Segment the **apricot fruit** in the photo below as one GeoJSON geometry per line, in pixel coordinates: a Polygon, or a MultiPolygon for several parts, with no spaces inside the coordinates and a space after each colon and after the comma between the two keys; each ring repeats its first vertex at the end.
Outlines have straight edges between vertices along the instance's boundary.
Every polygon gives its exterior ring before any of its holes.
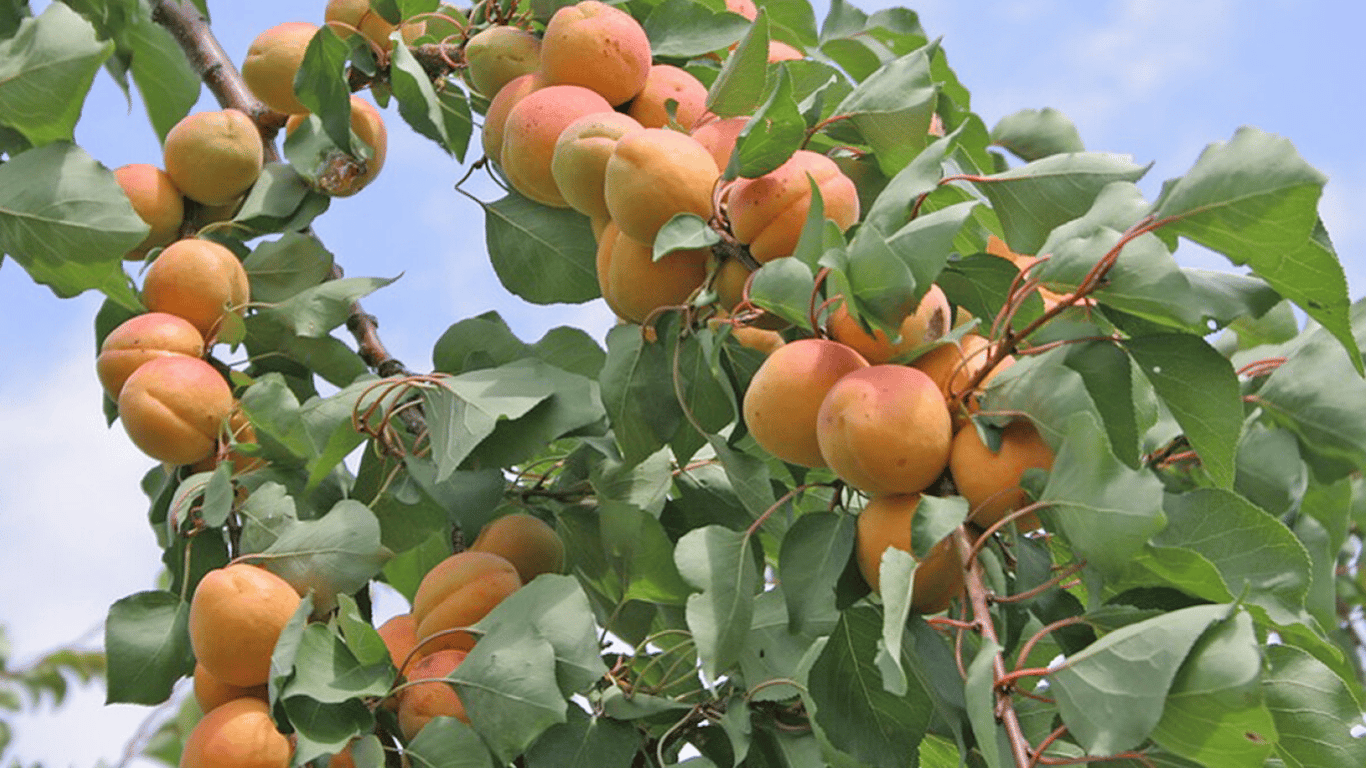
{"type": "MultiPolygon", "coordinates": [[[[858,515],[855,547],[857,564],[860,572],[873,591],[880,594],[880,566],[883,553],[891,546],[913,554],[912,522],[922,496],[917,493],[877,497],[871,500],[858,515]]],[[[935,613],[945,609],[965,584],[963,569],[952,538],[945,538],[933,546],[925,558],[919,562],[912,580],[911,607],[921,613],[935,613]]]]}
{"type": "Polygon", "coordinates": [[[622,233],[642,243],[652,244],[660,228],[678,213],[693,213],[705,219],[711,217],[713,188],[720,174],[710,153],[692,137],[668,130],[647,128],[624,136],[620,139],[606,165],[604,194],[608,211],[622,233]]]}
{"type": "Polygon", "coordinates": [[[260,33],[251,44],[241,67],[241,75],[254,95],[272,110],[286,114],[306,114],[309,110],[294,93],[294,81],[310,41],[319,28],[314,24],[306,22],[286,22],[274,26],[260,33]]]}
{"type": "Polygon", "coordinates": [[[405,662],[417,645],[416,622],[410,612],[393,616],[378,627],[377,631],[384,642],[395,667],[401,671],[405,662]]]}
{"type": "Polygon", "coordinates": [[[107,395],[116,401],[124,383],[133,372],[144,363],[155,358],[175,355],[199,358],[204,355],[204,343],[202,335],[192,324],[180,317],[162,312],[151,312],[131,318],[114,329],[103,341],[96,362],[97,375],[107,395]]]}
{"type": "Polygon", "coordinates": [[[184,198],[167,173],[151,164],[137,163],[122,166],[114,170],[115,177],[137,214],[150,228],[149,233],[137,247],[125,256],[130,259],[142,259],[150,249],[167,245],[177,238],[184,220],[184,198]]]}
{"type": "Polygon", "coordinates": [[[773,351],[755,373],[744,395],[742,409],[746,425],[759,445],[784,461],[810,467],[825,467],[826,462],[821,453],[817,436],[817,418],[823,401],[836,382],[852,372],[868,368],[868,363],[853,349],[837,342],[823,339],[804,339],[785,344],[773,351]]]}
{"type": "MultiPolygon", "coordinates": [[[[350,126],[353,133],[371,149],[371,156],[364,161],[363,169],[356,176],[326,182],[324,192],[335,197],[345,197],[354,195],[374,180],[382,169],[387,155],[387,130],[381,114],[375,106],[360,96],[353,95],[351,99],[350,126]]],[[[286,135],[292,134],[307,115],[292,115],[286,122],[286,135]]]]}
{"type": "Polygon", "coordinates": [[[240,698],[225,703],[206,714],[186,737],[179,764],[180,768],[286,768],[290,765],[293,751],[288,737],[278,732],[271,717],[268,703],[255,698],[240,698]]]}
{"type": "Polygon", "coordinates": [[[808,175],[815,180],[823,198],[825,217],[835,222],[842,231],[858,220],[860,211],[857,191],[853,183],[829,157],[807,150],[798,150],[790,159],[773,171],[754,179],[738,179],[730,189],[727,210],[733,233],[740,242],[749,246],[750,255],[760,263],[793,254],[810,208],[811,199],[808,175]]]}
{"type": "Polygon", "coordinates": [[[704,113],[708,90],[697,78],[682,68],[665,64],[651,66],[643,89],[631,102],[627,113],[648,128],[664,128],[670,124],[668,101],[676,102],[674,121],[688,131],[704,113]]]}
{"type": "Polygon", "coordinates": [[[604,192],[606,166],[618,140],[624,135],[642,129],[640,123],[630,116],[615,112],[601,112],[585,115],[571,122],[558,136],[551,161],[552,176],[559,191],[569,207],[598,221],[611,219],[606,204],[604,192]]]}
{"type": "Polygon", "coordinates": [[[163,147],[163,159],[166,172],[184,196],[207,206],[222,206],[230,203],[249,189],[260,175],[264,161],[264,146],[260,133],[251,118],[240,110],[231,109],[193,113],[182,119],[167,133],[163,147]]]}
{"type": "MultiPolygon", "coordinates": [[[[1051,470],[1054,458],[1053,453],[1029,419],[1020,417],[1005,426],[1001,435],[1000,450],[996,452],[989,450],[972,423],[965,423],[958,431],[953,440],[949,463],[951,473],[959,492],[971,505],[970,520],[984,527],[994,524],[1007,514],[1024,506],[1029,499],[1019,485],[1022,475],[1030,468],[1051,470]]],[[[1019,521],[1022,531],[1039,527],[1037,518],[1028,514],[1019,521]]]]}
{"type": "Polygon", "coordinates": [[[856,349],[872,364],[886,363],[923,345],[938,340],[949,328],[949,304],[942,290],[933,284],[913,310],[904,314],[900,322],[900,340],[894,344],[882,330],[874,330],[871,335],[849,313],[846,304],[840,304],[830,315],[827,325],[831,337],[856,349]]]}
{"type": "Polygon", "coordinates": [[[213,452],[220,429],[230,416],[234,405],[231,389],[217,370],[199,358],[182,355],[173,355],[149,360],[136,369],[126,380],[117,400],[119,416],[132,442],[148,456],[169,464],[191,464],[207,457],[213,452]]]}
{"type": "MultiPolygon", "coordinates": [[[[747,325],[736,325],[731,327],[731,334],[740,345],[759,352],[767,356],[786,343],[782,336],[775,331],[747,325]]],[[[714,330],[719,330],[720,326],[726,322],[724,319],[715,317],[708,320],[708,326],[714,330]]]]}
{"type": "Polygon", "coordinates": [[[215,337],[224,319],[229,313],[244,314],[249,297],[249,280],[241,263],[230,249],[215,242],[199,239],[178,240],[163,250],[147,270],[142,291],[143,301],[150,311],[173,314],[190,322],[207,341],[215,337]]]}
{"type": "Polygon", "coordinates": [[[605,261],[606,275],[605,296],[609,297],[609,304],[619,316],[629,321],[643,324],[658,308],[682,305],[705,280],[710,253],[709,249],[692,249],[671,252],[657,260],[653,260],[653,247],[619,232],[610,246],[610,252],[605,261]]]}
{"type": "Polygon", "coordinates": [[[644,89],[651,65],[651,50],[649,40],[640,24],[628,12],[595,0],[585,0],[575,5],[560,7],[547,23],[542,40],[541,71],[548,83],[583,86],[598,93],[614,107],[632,99],[644,89]]]}
{"type": "Polygon", "coordinates": [[[202,663],[196,662],[192,680],[194,697],[202,712],[206,713],[229,701],[246,697],[256,698],[262,701],[268,701],[268,690],[265,684],[248,687],[233,686],[221,681],[205,668],[202,663]]]}
{"type": "Polygon", "coordinates": [[[711,153],[718,169],[724,172],[734,151],[740,133],[748,121],[748,117],[737,117],[708,120],[704,117],[695,122],[690,134],[711,153]]]}
{"type": "Polygon", "coordinates": [[[537,71],[540,65],[541,40],[529,32],[512,26],[494,26],[482,30],[469,39],[464,48],[464,55],[467,66],[466,73],[475,90],[490,98],[514,78],[537,71]]]}
{"type": "Polygon", "coordinates": [[[773,63],[790,60],[800,60],[804,58],[804,54],[798,49],[790,44],[775,40],[771,40],[769,44],[768,55],[767,59],[769,63],[773,63]]]}
{"type": "Polygon", "coordinates": [[[553,175],[552,162],[559,136],[574,121],[586,115],[612,112],[611,107],[602,97],[587,88],[571,85],[551,85],[528,94],[511,108],[504,123],[500,164],[511,185],[525,197],[551,207],[568,207],[553,175]]]}
{"type": "Polygon", "coordinates": [[[495,519],[484,526],[469,549],[499,555],[513,564],[524,584],[543,573],[561,573],[565,564],[565,549],[563,543],[551,526],[536,516],[525,513],[512,513],[495,519]]]}
{"type": "Polygon", "coordinates": [[[517,103],[531,93],[545,86],[545,82],[538,72],[515,78],[503,87],[492,99],[486,112],[481,137],[482,145],[486,156],[496,162],[501,162],[501,152],[504,138],[504,127],[508,114],[517,103]]]}
{"type": "Polygon", "coordinates": [[[936,384],[922,371],[902,365],[875,365],[852,372],[835,383],[820,406],[817,422],[817,435],[821,456],[842,480],[872,496],[918,493],[935,481],[947,466],[953,426],[943,398],[936,384]]]}
{"type": "Polygon", "coordinates": [[[469,718],[452,682],[442,681],[466,658],[466,652],[459,650],[441,650],[428,655],[413,664],[406,676],[409,681],[430,680],[406,687],[398,694],[398,721],[405,738],[411,741],[431,719],[441,716],[452,717],[469,724],[469,718]]]}
{"type": "MultiPolygon", "coordinates": [[[[235,406],[228,419],[227,427],[232,443],[257,443],[256,432],[239,404],[235,406]]],[[[266,466],[266,461],[260,457],[243,454],[234,448],[229,451],[225,459],[233,465],[233,475],[240,475],[266,466]]],[[[220,462],[218,455],[214,454],[205,459],[192,465],[191,470],[195,472],[205,472],[214,470],[220,462]]]]}
{"type": "MultiPolygon", "coordinates": [[[[325,8],[324,19],[340,38],[345,39],[358,31],[374,45],[387,51],[390,44],[390,36],[396,27],[372,9],[369,0],[329,0],[325,8]]],[[[411,43],[425,32],[425,23],[406,23],[401,26],[401,35],[405,42],[411,43]]]]}
{"type": "Polygon", "coordinates": [[[980,335],[967,333],[957,342],[950,342],[934,348],[912,361],[912,366],[925,372],[937,384],[946,399],[963,391],[973,377],[987,363],[989,342],[980,335]]]}
{"type": "Polygon", "coordinates": [[[421,652],[426,655],[445,649],[468,651],[474,645],[475,637],[467,632],[456,632],[432,638],[435,633],[473,625],[523,584],[515,567],[504,558],[490,553],[466,550],[446,558],[424,576],[415,594],[411,613],[414,619],[421,652]]]}
{"type": "Polygon", "coordinates": [[[198,661],[215,677],[229,685],[249,687],[266,683],[270,675],[270,662],[277,640],[301,602],[300,596],[284,579],[262,568],[242,562],[210,571],[200,580],[192,598],[188,620],[191,645],[198,661]]]}
{"type": "Polygon", "coordinates": [[[758,10],[756,4],[751,0],[726,0],[725,5],[727,10],[743,17],[751,21],[757,19],[758,10]]]}

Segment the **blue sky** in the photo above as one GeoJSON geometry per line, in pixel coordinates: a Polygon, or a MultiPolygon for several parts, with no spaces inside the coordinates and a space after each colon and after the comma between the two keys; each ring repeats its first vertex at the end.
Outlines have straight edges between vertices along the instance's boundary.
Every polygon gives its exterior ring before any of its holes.
{"type": "MultiPolygon", "coordinates": [[[[1359,35],[1366,26],[1366,6],[1323,0],[1014,0],[931,0],[912,5],[930,36],[942,36],[950,60],[988,125],[1021,108],[1055,107],[1075,120],[1088,149],[1124,153],[1156,165],[1141,185],[1152,197],[1165,179],[1184,173],[1208,142],[1228,139],[1240,125],[1252,125],[1289,137],[1308,161],[1330,177],[1320,209],[1348,272],[1352,297],[1366,295],[1366,164],[1358,137],[1366,116],[1360,81],[1366,62],[1359,35]]],[[[152,586],[159,562],[137,481],[152,462],[133,449],[120,428],[104,428],[94,368],[93,320],[98,297],[58,300],[9,261],[0,268],[0,352],[12,371],[0,383],[0,559],[10,577],[0,582],[0,624],[7,625],[17,665],[98,625],[113,600],[152,586]]],[[[528,341],[556,325],[579,325],[600,336],[612,322],[600,300],[581,306],[530,307],[501,289],[484,252],[481,210],[452,189],[464,169],[429,142],[407,131],[391,107],[389,160],[377,181],[356,197],[336,201],[315,228],[350,276],[405,276],[365,301],[392,352],[414,369],[430,368],[430,349],[447,325],[494,308],[528,341]]],[[[146,709],[138,707],[101,707],[102,691],[81,692],[72,713],[20,721],[13,756],[54,766],[93,765],[100,756],[114,763],[146,709]]],[[[110,168],[130,162],[159,162],[160,150],[136,100],[131,111],[108,77],[100,76],[77,131],[77,141],[110,168]]],[[[320,21],[324,1],[209,0],[224,48],[239,61],[260,30],[283,21],[320,21]]],[[[1226,270],[1228,264],[1183,249],[1177,258],[1226,270]]],[[[480,181],[466,187],[486,200],[498,197],[493,185],[480,181]]],[[[868,11],[887,4],[855,3],[868,11]]]]}

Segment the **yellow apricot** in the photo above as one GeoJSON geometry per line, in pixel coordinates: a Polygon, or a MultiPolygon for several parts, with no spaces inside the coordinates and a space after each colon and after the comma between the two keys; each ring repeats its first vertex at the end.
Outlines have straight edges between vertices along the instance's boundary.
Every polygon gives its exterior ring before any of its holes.
{"type": "Polygon", "coordinates": [[[231,250],[215,242],[199,239],[178,240],[163,250],[147,271],[142,290],[143,301],[151,311],[173,314],[190,322],[208,342],[216,336],[224,319],[229,313],[244,314],[249,297],[249,282],[243,266],[231,250]]]}
{"type": "Polygon", "coordinates": [[[267,683],[270,673],[270,660],[279,636],[300,604],[301,597],[284,579],[260,567],[241,562],[210,571],[200,580],[192,598],[188,621],[191,644],[197,659],[213,676],[230,685],[249,687],[267,683]]]}
{"type": "Polygon", "coordinates": [[[629,13],[596,0],[585,0],[575,5],[562,7],[554,13],[547,25],[542,39],[541,70],[548,83],[577,85],[591,89],[603,96],[613,107],[622,104],[637,96],[644,87],[651,64],[651,47],[643,28],[629,13]]]}
{"type": "Polygon", "coordinates": [[[826,462],[821,453],[817,437],[817,417],[824,399],[836,382],[852,372],[866,368],[869,364],[853,349],[837,342],[823,339],[803,339],[786,344],[773,351],[753,376],[743,398],[743,416],[748,429],[760,446],[784,461],[810,467],[825,467],[826,462]]]}
{"type": "Polygon", "coordinates": [[[209,456],[213,451],[220,428],[228,419],[233,407],[232,392],[225,380],[211,365],[196,357],[174,355],[152,359],[139,367],[127,378],[117,400],[120,419],[133,443],[146,454],[168,464],[191,464],[209,456]]]}
{"type": "Polygon", "coordinates": [[[208,206],[226,205],[247,191],[258,178],[264,164],[264,147],[260,133],[250,117],[236,109],[192,113],[181,120],[167,133],[163,147],[164,168],[184,196],[208,206]]]}
{"type": "Polygon", "coordinates": [[[719,172],[709,152],[691,136],[667,130],[647,128],[624,136],[619,140],[606,167],[604,193],[608,211],[622,233],[642,243],[652,244],[659,229],[677,213],[693,213],[705,219],[712,214],[712,194],[719,172]]]}
{"type": "MultiPolygon", "coordinates": [[[[371,157],[366,160],[361,172],[353,177],[326,181],[324,191],[331,196],[344,197],[353,195],[374,180],[384,165],[387,154],[387,130],[381,115],[376,107],[360,96],[351,96],[350,127],[354,134],[372,150],[371,157]]],[[[292,134],[307,115],[292,115],[286,122],[286,135],[292,134]]]]}
{"type": "Polygon", "coordinates": [[[430,654],[441,649],[470,650],[476,640],[469,632],[457,632],[430,639],[435,633],[473,625],[523,584],[516,568],[504,558],[487,552],[464,551],[446,558],[424,576],[414,597],[412,615],[416,623],[421,653],[430,654]]]}
{"type": "Polygon", "coordinates": [[[607,219],[597,239],[597,245],[595,263],[600,292],[609,309],[617,316],[619,323],[627,322],[624,317],[623,312],[615,297],[611,283],[611,264],[612,254],[619,236],[619,230],[611,220],[607,219]]]}
{"type": "Polygon", "coordinates": [[[470,549],[474,551],[489,552],[503,557],[514,565],[524,584],[543,573],[562,573],[565,563],[565,552],[564,545],[553,528],[536,516],[525,513],[512,513],[498,518],[485,525],[480,531],[470,549]]]}
{"type": "Polygon", "coordinates": [[[970,333],[965,335],[958,341],[944,344],[929,351],[915,359],[910,365],[925,372],[937,385],[946,399],[964,390],[971,379],[987,361],[989,341],[979,335],[970,333]]]}
{"type": "Polygon", "coordinates": [[[204,355],[203,337],[195,327],[182,318],[164,312],[151,312],[131,318],[118,326],[103,340],[96,364],[97,375],[106,393],[116,401],[126,379],[144,363],[154,358],[176,355],[198,358],[204,355]]]}
{"type": "MultiPolygon", "coordinates": [[[[1004,426],[999,452],[992,452],[982,440],[973,424],[965,423],[954,438],[949,463],[950,470],[960,494],[967,499],[972,509],[969,519],[983,527],[993,525],[1008,513],[1025,505],[1027,498],[1019,483],[1025,471],[1033,467],[1051,471],[1054,455],[1030,420],[1021,417],[1004,426]]],[[[1019,521],[1022,529],[1031,530],[1038,527],[1037,517],[1029,515],[1019,521]]]]}
{"type": "Polygon", "coordinates": [[[186,737],[179,764],[180,768],[288,768],[294,751],[287,736],[278,732],[271,717],[268,704],[256,698],[240,698],[225,703],[206,714],[186,737]]]}
{"type": "Polygon", "coordinates": [[[305,114],[310,110],[300,101],[294,91],[294,81],[311,38],[318,30],[317,25],[305,22],[285,22],[265,30],[252,41],[241,68],[241,74],[252,93],[271,109],[286,114],[305,114]]]}
{"type": "Polygon", "coordinates": [[[194,697],[202,712],[208,713],[222,704],[236,699],[249,697],[268,702],[268,690],[265,684],[248,687],[233,686],[221,681],[205,668],[202,663],[196,662],[192,680],[194,697]]]}
{"type": "Polygon", "coordinates": [[[179,233],[184,220],[184,198],[168,174],[151,164],[138,163],[125,165],[114,170],[115,177],[138,215],[150,227],[150,232],[138,246],[125,256],[130,259],[142,259],[149,249],[166,245],[175,240],[179,233]]]}
{"type": "Polygon", "coordinates": [[[552,85],[528,94],[511,108],[504,123],[500,164],[512,187],[528,198],[551,207],[568,207],[552,173],[552,161],[559,136],[574,121],[586,115],[612,112],[611,107],[602,97],[587,88],[571,85],[552,85]]]}
{"type": "Polygon", "coordinates": [[[541,40],[529,32],[512,26],[493,26],[483,30],[469,39],[464,48],[464,55],[467,66],[466,72],[476,91],[490,98],[514,78],[537,71],[540,65],[541,40]]]}
{"type": "Polygon", "coordinates": [[[901,340],[894,345],[884,331],[876,330],[870,335],[849,313],[846,304],[840,304],[832,313],[827,322],[831,337],[856,349],[872,364],[885,363],[916,348],[939,339],[949,328],[949,304],[942,290],[936,285],[932,285],[912,312],[906,313],[900,323],[901,340]]]}
{"type": "Polygon", "coordinates": [[[684,304],[706,278],[708,260],[711,252],[707,249],[694,249],[671,252],[658,260],[653,260],[653,247],[620,232],[612,244],[607,270],[607,295],[611,296],[609,303],[620,316],[632,322],[643,323],[656,309],[684,304]]]}
{"type": "Polygon", "coordinates": [[[947,465],[952,434],[951,419],[942,396],[934,382],[920,370],[900,365],[877,365],[852,372],[835,383],[820,406],[816,429],[821,455],[843,481],[873,496],[921,492],[937,479],[947,465]]]}
{"type": "Polygon", "coordinates": [[[558,136],[551,163],[551,172],[556,185],[567,204],[575,210],[599,221],[605,221],[610,218],[604,195],[606,165],[619,139],[626,134],[642,129],[640,123],[630,116],[615,112],[600,112],[585,115],[571,122],[558,136]]]}
{"type": "Polygon", "coordinates": [[[441,681],[462,663],[467,653],[461,650],[441,650],[426,656],[414,664],[406,676],[409,681],[432,680],[404,688],[398,696],[398,718],[401,730],[407,740],[412,740],[432,718],[442,716],[453,717],[468,724],[469,719],[453,683],[441,681]]]}
{"type": "MultiPolygon", "coordinates": [[[[856,561],[861,574],[874,592],[880,594],[880,565],[883,552],[892,547],[912,553],[912,521],[921,499],[920,493],[877,497],[872,499],[858,515],[856,534],[856,561]]],[[[919,561],[912,582],[911,608],[922,613],[933,613],[943,610],[962,589],[964,581],[963,569],[952,539],[947,538],[935,544],[925,558],[919,561]]]]}
{"type": "Polygon", "coordinates": [[[501,162],[501,154],[504,138],[504,126],[509,113],[517,103],[531,93],[542,88],[546,85],[539,72],[515,78],[503,87],[492,99],[486,112],[481,137],[482,146],[487,157],[496,162],[501,162]]]}
{"type": "Polygon", "coordinates": [[[709,119],[705,116],[695,122],[690,134],[711,153],[719,170],[724,172],[736,145],[739,134],[748,122],[748,117],[736,117],[721,119],[709,119]]]}
{"type": "Polygon", "coordinates": [[[808,175],[815,181],[822,194],[825,217],[835,222],[843,231],[859,219],[859,199],[853,183],[829,157],[807,150],[799,150],[779,168],[755,179],[738,179],[731,188],[727,210],[733,232],[739,241],[747,245],[753,258],[761,263],[792,254],[800,237],[811,203],[808,175]]]}
{"type": "Polygon", "coordinates": [[[631,102],[627,113],[648,128],[663,128],[669,125],[668,100],[676,101],[675,114],[675,123],[689,130],[704,113],[708,90],[698,79],[684,69],[672,65],[660,64],[651,67],[642,91],[631,102]]]}

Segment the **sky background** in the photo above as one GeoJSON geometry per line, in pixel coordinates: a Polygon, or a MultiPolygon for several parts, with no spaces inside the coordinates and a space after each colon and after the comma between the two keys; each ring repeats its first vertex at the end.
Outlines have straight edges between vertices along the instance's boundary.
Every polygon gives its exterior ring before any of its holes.
{"type": "MultiPolygon", "coordinates": [[[[1089,150],[1124,153],[1155,165],[1141,184],[1151,200],[1164,180],[1185,173],[1206,143],[1227,140],[1240,125],[1251,125],[1289,137],[1308,161],[1331,178],[1319,208],[1348,273],[1352,298],[1366,294],[1366,161],[1359,136],[1366,117],[1360,82],[1366,60],[1359,33],[1366,25],[1366,4],[1310,0],[930,0],[911,4],[930,37],[941,37],[951,65],[973,95],[972,106],[989,125],[1022,108],[1054,107],[1074,119],[1089,150]]],[[[0,268],[0,358],[11,362],[0,382],[0,623],[8,630],[12,668],[97,630],[111,602],[154,585],[160,559],[137,482],[153,462],[134,449],[120,428],[105,428],[94,367],[93,319],[100,297],[59,300],[8,260],[0,268]]],[[[485,256],[481,209],[452,188],[465,170],[433,144],[408,130],[392,107],[384,113],[390,129],[388,160],[376,182],[354,198],[336,200],[314,228],[349,276],[405,277],[364,301],[391,352],[414,370],[429,370],[431,347],[450,323],[494,308],[523,339],[531,341],[557,325],[577,325],[601,338],[612,319],[600,300],[577,306],[531,307],[502,289],[485,256]]],[[[51,767],[118,763],[128,739],[151,710],[134,706],[102,707],[102,687],[79,690],[65,709],[18,720],[10,758],[51,767]]],[[[77,131],[77,142],[109,168],[132,162],[160,163],[160,149],[135,95],[131,110],[108,76],[99,76],[77,131]]],[[[209,0],[219,40],[239,63],[253,37],[268,26],[287,21],[320,21],[325,0],[209,0]]],[[[1229,269],[1227,263],[1184,248],[1177,256],[1183,263],[1229,269]]],[[[499,197],[495,186],[478,178],[466,188],[487,201],[499,197]]],[[[854,2],[869,12],[890,3],[854,2]]],[[[199,109],[216,109],[206,92],[199,109]]]]}

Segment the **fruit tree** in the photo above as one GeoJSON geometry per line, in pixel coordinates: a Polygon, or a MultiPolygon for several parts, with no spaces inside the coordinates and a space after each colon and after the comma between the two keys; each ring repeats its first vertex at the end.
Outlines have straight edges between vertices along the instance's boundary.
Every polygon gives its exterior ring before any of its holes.
{"type": "Polygon", "coordinates": [[[477,0],[319,0],[310,17],[264,19],[248,51],[225,53],[205,0],[0,0],[0,255],[57,296],[102,295],[94,326],[104,418],[148,456],[146,521],[162,553],[159,585],[110,605],[104,629],[108,701],[178,708],[134,749],[178,766],[554,766],[748,768],[1097,765],[1190,767],[1365,766],[1361,560],[1366,522],[1366,302],[1356,302],[1317,207],[1326,179],[1282,137],[1248,126],[1213,144],[1150,200],[1137,184],[1149,169],[1122,155],[1086,150],[1074,124],[1054,109],[1024,109],[987,126],[938,41],[908,8],[863,11],[837,0],[821,24],[805,0],[477,0]],[[603,300],[619,321],[601,338],[568,324],[528,342],[491,312],[430,330],[431,366],[413,367],[390,354],[367,296],[406,289],[391,277],[344,276],[345,243],[324,243],[312,224],[380,178],[398,133],[430,140],[451,157],[443,172],[485,217],[485,255],[508,291],[537,306],[603,300]],[[145,106],[157,157],[99,158],[73,140],[87,94],[101,67],[145,106]],[[1178,265],[1181,241],[1221,256],[1223,272],[1178,265]],[[375,611],[379,585],[406,601],[396,616],[375,611]],[[472,177],[496,184],[497,200],[471,193],[472,177]],[[218,104],[194,107],[202,84],[218,104]]]}

